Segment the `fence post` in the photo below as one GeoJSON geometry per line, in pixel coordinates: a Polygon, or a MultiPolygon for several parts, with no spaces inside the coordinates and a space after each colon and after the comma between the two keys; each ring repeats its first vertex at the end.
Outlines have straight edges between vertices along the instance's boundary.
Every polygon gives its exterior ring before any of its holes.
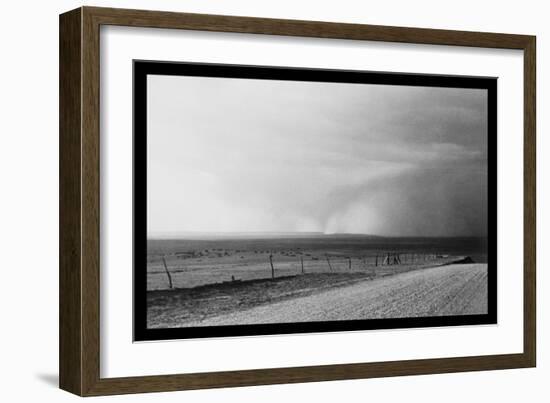
{"type": "Polygon", "coordinates": [[[301,269],[303,275],[304,273],[304,267],[303,256],[300,256],[301,264],[301,269]]]}
{"type": "Polygon", "coordinates": [[[326,255],[325,254],[326,258],[330,271],[332,271],[332,265],[331,267],[330,261],[328,255],[326,255]]]}
{"type": "Polygon", "coordinates": [[[274,272],[274,268],[272,259],[273,255],[270,253],[269,259],[270,261],[271,271],[272,275],[272,279],[276,278],[275,277],[274,272]]]}
{"type": "Polygon", "coordinates": [[[168,269],[166,261],[163,255],[162,259],[165,270],[166,273],[169,281],[169,288],[172,289],[173,287],[173,285],[171,275],[168,269]]]}

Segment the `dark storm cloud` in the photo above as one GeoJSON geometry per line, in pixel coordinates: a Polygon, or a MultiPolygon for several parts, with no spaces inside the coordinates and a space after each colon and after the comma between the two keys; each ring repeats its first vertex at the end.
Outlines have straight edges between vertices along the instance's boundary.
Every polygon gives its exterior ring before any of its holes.
{"type": "Polygon", "coordinates": [[[202,231],[306,231],[369,233],[384,235],[441,236],[486,234],[487,160],[487,99],[485,90],[289,82],[179,77],[155,77],[149,79],[149,144],[148,148],[149,226],[152,232],[202,231]]]}

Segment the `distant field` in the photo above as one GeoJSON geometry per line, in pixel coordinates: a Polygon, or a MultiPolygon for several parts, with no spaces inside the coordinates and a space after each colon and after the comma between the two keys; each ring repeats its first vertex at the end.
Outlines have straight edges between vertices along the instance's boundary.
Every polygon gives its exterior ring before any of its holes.
{"type": "Polygon", "coordinates": [[[349,273],[354,272],[381,276],[447,263],[459,256],[472,256],[475,262],[484,262],[486,258],[484,254],[485,240],[477,238],[451,238],[447,239],[411,238],[389,238],[347,235],[275,238],[230,239],[226,238],[201,240],[148,240],[147,283],[147,290],[161,290],[169,288],[169,280],[164,267],[163,258],[165,262],[175,288],[192,288],[203,285],[238,280],[244,281],[271,278],[272,274],[270,260],[270,255],[276,277],[293,276],[303,272],[307,274],[318,273],[349,273]],[[399,257],[400,264],[396,265],[383,264],[388,254],[399,257]]]}

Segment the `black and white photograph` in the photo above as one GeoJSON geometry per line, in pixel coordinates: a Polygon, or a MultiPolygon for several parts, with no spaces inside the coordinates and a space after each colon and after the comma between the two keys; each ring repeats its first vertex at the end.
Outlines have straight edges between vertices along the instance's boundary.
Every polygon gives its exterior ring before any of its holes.
{"type": "Polygon", "coordinates": [[[134,302],[135,340],[139,340],[485,324],[496,323],[496,79],[492,78],[162,62],[134,61],[134,302]]]}
{"type": "Polygon", "coordinates": [[[14,201],[3,210],[8,218],[5,291],[7,314],[6,368],[10,376],[8,395],[58,401],[90,396],[116,399],[121,394],[181,401],[181,392],[207,400],[241,401],[282,400],[332,401],[344,396],[430,402],[480,400],[520,401],[543,390],[539,334],[549,329],[539,306],[545,306],[544,277],[535,269],[544,257],[536,243],[544,238],[544,182],[537,177],[548,159],[537,159],[541,143],[536,128],[549,122],[536,110],[545,81],[536,76],[550,60],[549,30],[540,7],[508,7],[499,3],[451,8],[428,3],[330,5],[293,4],[266,7],[247,0],[203,5],[147,3],[122,6],[66,4],[53,9],[42,4],[7,21],[15,51],[7,91],[9,101],[6,172],[14,187],[4,192],[14,201]],[[40,259],[29,282],[24,258],[29,255],[40,259]],[[22,15],[21,29],[9,25],[22,15]]]}

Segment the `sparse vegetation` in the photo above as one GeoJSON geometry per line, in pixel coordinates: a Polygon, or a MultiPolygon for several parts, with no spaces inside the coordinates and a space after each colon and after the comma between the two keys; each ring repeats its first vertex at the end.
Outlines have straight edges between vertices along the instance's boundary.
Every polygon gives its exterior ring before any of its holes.
{"type": "Polygon", "coordinates": [[[404,273],[444,265],[457,259],[457,252],[481,249],[474,241],[462,241],[465,245],[444,245],[401,240],[391,242],[354,237],[346,238],[341,236],[336,238],[308,239],[260,239],[248,240],[236,239],[199,241],[181,240],[149,241],[147,264],[147,287],[151,325],[164,326],[169,323],[182,325],[227,313],[234,313],[268,304],[325,292],[331,288],[358,282],[370,282],[395,277],[404,273]]]}

